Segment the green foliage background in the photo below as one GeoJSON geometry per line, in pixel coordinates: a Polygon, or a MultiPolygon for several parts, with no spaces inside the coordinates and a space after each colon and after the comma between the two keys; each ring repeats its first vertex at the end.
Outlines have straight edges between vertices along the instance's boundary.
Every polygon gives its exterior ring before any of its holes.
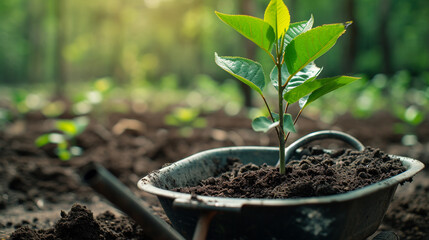
{"type": "MultiPolygon", "coordinates": [[[[229,13],[244,12],[261,17],[269,0],[216,1],[212,0],[144,0],[134,1],[112,0],[1,0],[0,5],[0,84],[35,83],[46,83],[64,80],[70,84],[77,81],[86,81],[101,77],[110,77],[120,84],[135,84],[147,81],[155,84],[163,76],[175,74],[180,84],[189,85],[194,75],[204,73],[220,80],[229,76],[217,69],[213,61],[213,53],[216,49],[221,54],[246,55],[245,48],[246,41],[232,30],[224,27],[214,14],[214,9],[229,13]]],[[[426,24],[429,19],[429,2],[425,0],[349,0],[345,1],[333,0],[320,1],[304,0],[285,0],[291,11],[292,22],[307,20],[312,13],[315,17],[315,26],[327,23],[354,20],[354,34],[347,34],[339,41],[339,45],[320,60],[320,65],[329,66],[322,74],[331,75],[361,73],[371,76],[381,72],[391,74],[405,69],[415,76],[429,69],[429,29],[426,24]],[[389,58],[385,60],[386,53],[389,58]]],[[[258,61],[264,61],[264,54],[256,51],[258,61]]]]}
{"type": "MultiPolygon", "coordinates": [[[[214,61],[214,51],[221,55],[240,56],[256,60],[265,67],[270,66],[272,61],[265,52],[221,22],[215,14],[215,10],[225,13],[241,13],[262,18],[269,0],[85,0],[0,0],[0,129],[31,111],[41,111],[46,117],[55,118],[69,111],[76,115],[94,114],[101,117],[106,112],[137,112],[165,110],[172,104],[184,107],[181,111],[173,111],[165,122],[170,125],[181,125],[185,135],[189,134],[189,129],[204,126],[199,115],[221,109],[230,115],[238,114],[244,104],[248,105],[250,87],[241,88],[238,81],[217,67],[214,61]],[[69,101],[63,101],[65,95],[69,101]]],[[[326,66],[319,78],[340,75],[356,75],[363,78],[339,91],[328,95],[307,109],[304,115],[330,123],[336,116],[349,112],[355,117],[366,118],[379,111],[388,111],[402,122],[392,130],[404,134],[414,134],[417,128],[429,115],[429,0],[284,0],[291,14],[291,22],[308,20],[313,13],[315,27],[323,24],[354,21],[333,49],[316,61],[318,66],[326,66]]],[[[261,108],[249,108],[247,112],[250,118],[266,114],[261,108]]],[[[269,101],[273,102],[274,88],[268,87],[264,90],[269,101]]],[[[268,74],[272,69],[268,67],[264,71],[268,74]]]]}

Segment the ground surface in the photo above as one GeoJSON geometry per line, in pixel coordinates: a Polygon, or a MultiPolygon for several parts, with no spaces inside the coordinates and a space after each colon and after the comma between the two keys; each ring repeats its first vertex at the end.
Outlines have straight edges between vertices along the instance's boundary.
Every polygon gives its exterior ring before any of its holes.
{"type": "MultiPolygon", "coordinates": [[[[61,162],[52,153],[52,145],[39,150],[34,145],[34,140],[41,134],[52,130],[52,121],[46,119],[38,113],[33,113],[10,124],[0,132],[0,238],[27,239],[151,239],[145,235],[145,231],[137,226],[90,189],[81,183],[78,174],[78,168],[90,161],[98,162],[107,168],[126,185],[161,217],[165,218],[157,200],[153,196],[143,193],[137,189],[136,182],[151,171],[199,151],[216,147],[240,145],[277,145],[274,135],[265,135],[254,133],[251,129],[249,120],[245,117],[231,117],[221,113],[213,113],[206,116],[208,127],[204,129],[195,129],[191,136],[182,136],[179,129],[164,125],[165,113],[121,114],[111,114],[106,118],[93,118],[88,128],[78,139],[77,144],[84,149],[84,154],[67,162],[61,162]],[[80,236],[73,235],[73,231],[81,226],[79,221],[87,221],[85,227],[90,227],[97,235],[80,236]],[[85,218],[73,218],[79,211],[85,218]]],[[[429,166],[429,122],[416,129],[419,143],[406,147],[401,144],[401,135],[393,133],[396,120],[385,114],[381,113],[369,119],[358,121],[348,116],[343,116],[331,125],[317,124],[314,120],[307,118],[300,119],[298,126],[299,135],[294,135],[292,140],[303,134],[322,129],[331,129],[342,130],[355,136],[366,145],[379,148],[388,153],[417,158],[429,166]]],[[[380,230],[393,230],[403,239],[429,239],[429,171],[426,169],[415,177],[413,182],[399,187],[380,230]]],[[[333,142],[324,144],[328,147],[339,143],[333,142]]]]}

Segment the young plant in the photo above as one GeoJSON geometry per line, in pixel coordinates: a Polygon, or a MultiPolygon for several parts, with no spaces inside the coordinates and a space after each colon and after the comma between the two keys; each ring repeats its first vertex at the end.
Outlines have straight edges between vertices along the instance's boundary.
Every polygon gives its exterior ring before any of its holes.
{"type": "Polygon", "coordinates": [[[183,136],[189,136],[193,133],[193,129],[196,128],[202,128],[206,126],[206,119],[199,117],[200,113],[199,109],[193,108],[176,108],[172,113],[166,116],[164,120],[167,125],[179,127],[180,129],[180,134],[183,136]]]}
{"type": "Polygon", "coordinates": [[[55,120],[55,130],[58,132],[44,134],[38,137],[35,141],[36,146],[40,148],[48,144],[52,144],[56,145],[55,153],[60,159],[64,161],[68,161],[72,157],[81,155],[82,151],[80,147],[76,146],[76,137],[80,135],[86,128],[90,120],[86,117],[78,117],[71,120],[55,120]]]}
{"type": "Polygon", "coordinates": [[[259,117],[253,120],[252,124],[253,130],[266,132],[272,128],[276,130],[279,142],[280,173],[285,174],[285,144],[290,133],[296,131],[294,126],[304,109],[311,103],[326,94],[358,79],[350,76],[341,76],[317,79],[322,69],[316,66],[314,61],[328,51],[336,42],[339,37],[345,32],[347,27],[352,22],[324,25],[313,28],[313,15],[309,20],[290,24],[290,15],[288,9],[282,0],[271,0],[265,11],[263,19],[245,15],[233,15],[216,12],[217,16],[225,23],[253,42],[267,53],[273,61],[274,67],[270,75],[271,82],[278,94],[278,113],[273,112],[262,92],[266,84],[264,71],[260,63],[241,57],[222,57],[215,53],[215,61],[217,65],[256,91],[261,97],[269,113],[269,117],[259,117]],[[288,112],[289,104],[298,103],[300,110],[294,120],[288,112]]]}

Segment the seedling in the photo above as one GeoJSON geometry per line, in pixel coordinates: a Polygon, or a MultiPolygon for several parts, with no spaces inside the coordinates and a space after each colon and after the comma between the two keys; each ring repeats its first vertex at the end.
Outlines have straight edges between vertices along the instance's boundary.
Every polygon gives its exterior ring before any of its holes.
{"type": "Polygon", "coordinates": [[[44,134],[38,137],[35,141],[36,147],[42,147],[48,144],[52,144],[56,145],[55,153],[61,160],[66,161],[72,157],[81,155],[82,151],[80,147],[76,146],[76,137],[80,135],[86,128],[90,120],[86,117],[78,117],[71,120],[55,120],[55,133],[50,133],[44,134]]]}
{"type": "Polygon", "coordinates": [[[173,113],[170,114],[165,117],[165,122],[167,125],[179,127],[180,129],[180,133],[184,136],[189,136],[193,133],[193,128],[201,128],[206,126],[206,120],[203,118],[199,117],[200,113],[198,109],[192,108],[176,108],[173,113]]]}
{"type": "Polygon", "coordinates": [[[285,174],[285,144],[291,131],[296,132],[295,125],[303,110],[311,103],[326,94],[359,79],[351,76],[341,76],[317,79],[322,69],[316,66],[314,61],[328,51],[345,31],[350,22],[324,25],[313,28],[313,16],[307,21],[298,22],[290,24],[290,15],[288,9],[282,0],[271,0],[264,13],[264,19],[246,15],[233,15],[216,12],[217,16],[225,23],[253,42],[267,53],[273,61],[274,67],[270,74],[271,82],[278,94],[278,114],[272,110],[262,92],[266,84],[264,71],[261,64],[252,60],[240,57],[222,57],[215,53],[215,61],[217,65],[259,93],[269,113],[269,117],[262,116],[253,120],[252,126],[255,131],[267,131],[274,128],[278,136],[279,144],[280,173],[285,174]],[[293,118],[288,112],[289,104],[298,103],[301,111],[293,118]]]}

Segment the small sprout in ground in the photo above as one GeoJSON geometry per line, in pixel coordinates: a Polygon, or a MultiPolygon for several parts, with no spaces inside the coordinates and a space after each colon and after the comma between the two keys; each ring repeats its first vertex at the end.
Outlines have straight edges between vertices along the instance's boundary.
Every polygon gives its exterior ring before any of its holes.
{"type": "Polygon", "coordinates": [[[82,153],[82,149],[76,145],[76,139],[86,128],[89,123],[89,119],[83,116],[82,117],[78,117],[71,120],[55,120],[55,133],[47,133],[42,135],[38,137],[35,141],[36,146],[40,148],[48,144],[53,144],[56,146],[55,153],[61,160],[66,161],[70,159],[75,156],[80,156],[82,153]]]}
{"type": "Polygon", "coordinates": [[[166,116],[164,120],[167,125],[178,127],[180,128],[180,133],[184,136],[189,136],[193,133],[193,128],[204,128],[206,125],[206,119],[200,117],[200,112],[198,109],[192,108],[176,108],[172,113],[166,116]]]}
{"type": "Polygon", "coordinates": [[[261,64],[252,60],[240,57],[222,57],[215,53],[215,61],[217,65],[256,91],[261,97],[269,113],[269,117],[262,116],[255,119],[252,124],[253,130],[266,132],[271,129],[275,129],[279,140],[279,154],[280,164],[279,171],[285,174],[285,144],[290,133],[295,131],[295,125],[302,112],[308,105],[326,94],[359,79],[351,76],[341,76],[316,79],[323,69],[317,67],[314,61],[333,47],[340,36],[344,33],[351,22],[324,25],[313,28],[313,16],[307,21],[290,23],[290,15],[288,9],[282,0],[271,0],[266,9],[263,19],[245,15],[233,15],[216,12],[217,16],[224,22],[265,51],[273,61],[274,67],[270,74],[271,83],[277,91],[278,97],[278,110],[276,114],[269,105],[263,93],[266,82],[266,78],[261,64]],[[295,119],[288,112],[289,104],[298,103],[300,110],[295,119]]]}

